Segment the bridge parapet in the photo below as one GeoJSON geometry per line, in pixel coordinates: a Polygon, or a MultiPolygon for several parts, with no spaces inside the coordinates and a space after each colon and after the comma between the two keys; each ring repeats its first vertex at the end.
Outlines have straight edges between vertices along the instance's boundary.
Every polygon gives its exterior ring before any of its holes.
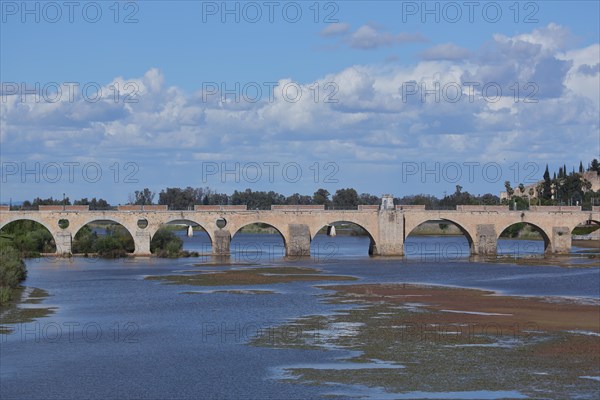
{"type": "Polygon", "coordinates": [[[288,210],[303,211],[307,210],[312,211],[320,211],[324,210],[325,205],[271,205],[271,210],[288,210]]]}
{"type": "Polygon", "coordinates": [[[247,209],[247,205],[195,205],[194,207],[194,211],[246,211],[247,209]]]}
{"type": "Polygon", "coordinates": [[[379,210],[380,206],[378,205],[358,205],[358,211],[369,210],[379,210]]]}
{"type": "Polygon", "coordinates": [[[87,205],[64,205],[66,206],[58,205],[39,205],[39,211],[67,211],[84,212],[89,211],[89,206],[87,205]]]}
{"type": "Polygon", "coordinates": [[[568,212],[577,211],[581,211],[581,206],[530,206],[528,211],[541,212],[560,212],[564,211],[568,212]]]}
{"type": "Polygon", "coordinates": [[[1,206],[0,207],[0,212],[6,212],[10,211],[10,207],[8,206],[3,206],[5,205],[1,206]]]}
{"type": "Polygon", "coordinates": [[[397,210],[420,210],[425,211],[425,205],[396,205],[395,208],[397,210]]]}
{"type": "Polygon", "coordinates": [[[117,211],[168,211],[168,209],[167,205],[119,205],[117,209],[119,210],[117,211]]]}
{"type": "Polygon", "coordinates": [[[472,212],[482,212],[480,211],[489,212],[503,212],[510,211],[509,206],[487,205],[457,205],[456,208],[457,211],[472,212]]]}

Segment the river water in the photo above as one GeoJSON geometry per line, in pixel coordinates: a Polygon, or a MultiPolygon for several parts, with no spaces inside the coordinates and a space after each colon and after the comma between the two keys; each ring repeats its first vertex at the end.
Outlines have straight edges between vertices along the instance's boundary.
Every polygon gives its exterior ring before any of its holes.
{"type": "MultiPolygon", "coordinates": [[[[78,258],[29,260],[27,286],[42,288],[51,294],[41,305],[56,307],[54,314],[29,323],[13,325],[14,333],[0,336],[0,394],[2,399],[109,399],[146,398],[150,399],[247,398],[302,399],[319,398],[332,388],[284,382],[273,377],[273,371],[282,365],[332,362],[339,353],[311,350],[252,347],[247,343],[259,330],[284,323],[300,316],[331,313],[337,306],[325,303],[317,295],[324,291],[313,286],[324,282],[296,282],[250,288],[274,290],[273,294],[249,295],[209,292],[216,288],[170,285],[143,279],[147,276],[198,270],[194,263],[207,263],[202,270],[244,267],[239,265],[218,266],[210,256],[175,260],[140,258],[114,261],[78,258]],[[181,292],[207,290],[203,295],[188,295],[181,292]]],[[[327,273],[359,277],[358,283],[413,282],[488,289],[516,295],[563,296],[599,299],[600,295],[600,268],[568,268],[468,261],[468,242],[462,237],[409,238],[406,244],[407,257],[394,259],[368,257],[368,238],[345,236],[333,238],[318,235],[312,244],[312,257],[308,260],[284,260],[281,238],[275,235],[239,234],[232,243],[231,263],[266,265],[310,266],[322,269],[327,273]]],[[[500,241],[500,251],[509,255],[542,252],[541,241],[500,241]]],[[[187,250],[206,251],[209,245],[207,237],[199,234],[190,239],[182,235],[187,250]]]]}

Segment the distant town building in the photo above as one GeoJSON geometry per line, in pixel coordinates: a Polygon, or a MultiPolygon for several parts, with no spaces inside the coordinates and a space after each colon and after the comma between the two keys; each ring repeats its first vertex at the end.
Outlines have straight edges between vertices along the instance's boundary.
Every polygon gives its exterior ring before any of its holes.
{"type": "MultiPolygon", "coordinates": [[[[538,198],[538,191],[542,190],[543,179],[533,184],[525,185],[522,193],[519,187],[514,187],[514,196],[517,196],[531,198],[538,198]]],[[[582,173],[582,179],[591,182],[591,191],[596,191],[600,190],[600,175],[595,171],[587,171],[582,173]]],[[[507,201],[509,198],[507,191],[502,191],[499,196],[501,201],[506,199],[507,201]]]]}

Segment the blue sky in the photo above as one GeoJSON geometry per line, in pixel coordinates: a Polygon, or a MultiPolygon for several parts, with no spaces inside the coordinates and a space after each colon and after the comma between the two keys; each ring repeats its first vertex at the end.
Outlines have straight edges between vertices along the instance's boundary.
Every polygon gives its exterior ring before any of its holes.
{"type": "Polygon", "coordinates": [[[125,203],[130,192],[147,186],[157,191],[168,186],[209,186],[224,193],[237,189],[274,190],[285,194],[314,192],[318,188],[354,187],[360,192],[405,194],[452,192],[458,183],[471,193],[500,192],[506,179],[516,184],[539,179],[547,162],[553,168],[588,162],[600,153],[599,108],[600,78],[599,2],[565,2],[440,2],[362,1],[317,2],[203,2],[197,1],[75,2],[71,10],[61,2],[0,2],[0,79],[3,83],[0,110],[2,174],[1,202],[38,196],[103,197],[114,203],[125,203]],[[38,87],[40,100],[20,92],[38,87]],[[71,81],[72,99],[64,85],[57,95],[56,86],[71,81]],[[430,90],[424,97],[414,88],[430,90]]]}

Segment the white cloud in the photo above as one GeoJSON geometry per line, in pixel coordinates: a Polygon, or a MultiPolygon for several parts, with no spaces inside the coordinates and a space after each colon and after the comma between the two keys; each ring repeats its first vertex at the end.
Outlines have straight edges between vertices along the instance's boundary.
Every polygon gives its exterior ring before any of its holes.
{"type": "Polygon", "coordinates": [[[326,37],[328,37],[342,35],[348,32],[350,28],[350,25],[346,23],[334,23],[330,24],[322,30],[321,29],[320,35],[326,37]]]}
{"type": "Polygon", "coordinates": [[[539,45],[545,50],[552,51],[556,51],[564,49],[573,44],[576,40],[574,36],[567,28],[554,23],[551,23],[545,27],[535,29],[530,33],[523,34],[510,37],[502,35],[495,35],[494,38],[497,42],[508,43],[524,42],[539,45]]]}
{"type": "Polygon", "coordinates": [[[389,45],[413,42],[421,42],[425,41],[424,37],[419,34],[406,33],[392,34],[384,31],[380,28],[371,24],[367,24],[360,27],[348,37],[348,42],[350,47],[360,49],[373,49],[389,45]]]}
{"type": "Polygon", "coordinates": [[[414,33],[402,32],[394,34],[385,31],[381,26],[371,23],[360,26],[355,31],[351,32],[350,25],[346,23],[336,23],[328,26],[319,32],[322,37],[340,37],[342,42],[338,44],[344,43],[350,47],[355,49],[366,50],[406,43],[425,42],[426,38],[419,33],[414,33]]]}
{"type": "MultiPolygon", "coordinates": [[[[160,70],[152,69],[139,78],[116,78],[102,87],[110,94],[110,86],[119,84],[125,95],[124,84],[134,82],[138,91],[137,103],[116,102],[111,97],[95,103],[87,103],[82,99],[52,103],[21,102],[18,95],[4,96],[1,103],[0,136],[3,152],[25,160],[40,154],[93,158],[108,153],[123,160],[132,157],[132,152],[148,156],[156,163],[172,162],[177,165],[196,160],[247,160],[329,159],[353,164],[368,161],[385,164],[405,160],[532,160],[548,161],[543,157],[586,159],[598,155],[600,76],[594,72],[600,53],[599,44],[581,48],[569,48],[568,34],[564,28],[552,26],[514,37],[497,36],[469,57],[438,57],[461,48],[451,43],[433,47],[425,60],[409,66],[387,63],[380,65],[357,65],[325,75],[317,81],[318,92],[312,82],[301,85],[302,96],[295,102],[287,101],[280,88],[292,82],[288,77],[280,79],[272,101],[240,102],[203,101],[201,94],[187,95],[179,88],[167,86],[160,70]],[[412,81],[429,89],[459,86],[464,96],[455,103],[443,91],[436,102],[435,94],[428,94],[423,102],[420,93],[402,98],[402,85],[412,81]],[[493,101],[482,96],[482,85],[496,81],[503,89],[503,97],[493,101]],[[538,103],[523,102],[527,92],[522,86],[531,80],[539,84],[538,103]],[[511,84],[520,83],[520,99],[515,100],[511,84]],[[471,93],[466,80],[481,83],[471,93]],[[543,38],[540,32],[549,32],[552,38],[543,38]]],[[[363,49],[397,42],[398,38],[369,27],[355,32],[363,49]]]]}
{"type": "Polygon", "coordinates": [[[468,58],[470,53],[468,50],[458,46],[452,43],[447,43],[443,44],[437,45],[425,50],[420,54],[422,59],[427,60],[452,60],[459,61],[464,60],[468,58]]]}

